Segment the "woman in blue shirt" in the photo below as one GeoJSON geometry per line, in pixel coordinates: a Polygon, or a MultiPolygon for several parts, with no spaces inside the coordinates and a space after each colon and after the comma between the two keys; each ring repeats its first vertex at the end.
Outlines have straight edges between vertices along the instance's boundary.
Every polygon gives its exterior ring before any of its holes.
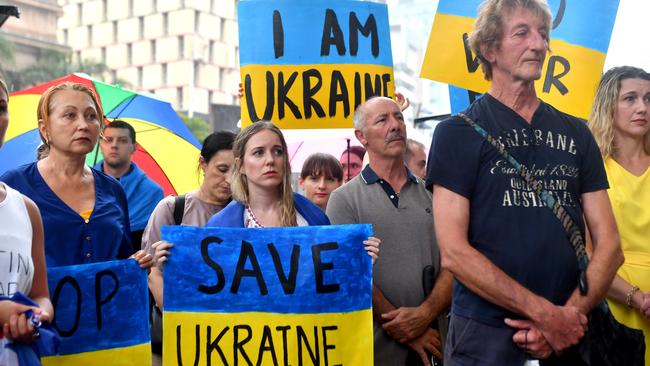
{"type": "MultiPolygon", "coordinates": [[[[129,257],[131,253],[130,230],[126,198],[123,189],[116,180],[85,165],[85,157],[95,146],[99,137],[102,111],[93,91],[84,85],[66,82],[52,87],[43,94],[39,102],[37,112],[39,132],[43,141],[49,148],[49,155],[40,161],[22,166],[5,173],[1,179],[34,201],[40,209],[44,224],[46,264],[50,267],[106,261],[129,257]]],[[[140,251],[133,256],[144,269],[152,265],[152,256],[140,251]]]]}

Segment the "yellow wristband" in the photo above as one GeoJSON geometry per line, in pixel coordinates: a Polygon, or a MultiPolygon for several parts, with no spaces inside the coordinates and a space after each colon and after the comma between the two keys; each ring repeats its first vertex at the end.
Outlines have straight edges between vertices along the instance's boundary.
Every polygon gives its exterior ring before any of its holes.
{"type": "Polygon", "coordinates": [[[626,305],[629,307],[627,308],[632,308],[632,300],[635,293],[640,290],[638,286],[633,286],[631,290],[626,294],[626,305]]]}

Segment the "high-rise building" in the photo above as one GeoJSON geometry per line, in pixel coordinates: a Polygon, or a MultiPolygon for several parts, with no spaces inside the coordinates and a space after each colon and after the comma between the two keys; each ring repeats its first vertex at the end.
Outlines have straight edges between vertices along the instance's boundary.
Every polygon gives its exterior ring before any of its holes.
{"type": "MultiPolygon", "coordinates": [[[[412,122],[417,118],[433,116],[448,113],[449,107],[447,85],[420,78],[420,73],[437,6],[438,0],[387,0],[391,28],[391,39],[396,89],[411,100],[411,107],[405,111],[405,117],[412,122]]],[[[431,129],[427,127],[427,131],[421,131],[425,136],[422,140],[427,140],[426,144],[430,143],[431,129]]],[[[425,126],[430,127],[430,123],[425,126]]]]}
{"type": "Polygon", "coordinates": [[[15,6],[19,8],[21,18],[9,17],[0,30],[0,35],[13,47],[14,63],[9,63],[5,60],[0,61],[6,70],[19,70],[25,67],[30,66],[47,56],[48,51],[68,52],[68,47],[57,42],[57,20],[62,13],[62,8],[56,0],[43,0],[39,1],[27,0],[21,1],[16,0],[12,1],[6,1],[1,5],[15,6]]]}
{"type": "Polygon", "coordinates": [[[126,80],[134,90],[151,92],[171,102],[175,109],[192,114],[208,115],[210,103],[229,104],[238,104],[239,57],[236,10],[237,0],[62,0],[63,14],[59,21],[59,39],[71,47],[77,60],[93,59],[105,63],[111,71],[107,81],[126,80]]]}

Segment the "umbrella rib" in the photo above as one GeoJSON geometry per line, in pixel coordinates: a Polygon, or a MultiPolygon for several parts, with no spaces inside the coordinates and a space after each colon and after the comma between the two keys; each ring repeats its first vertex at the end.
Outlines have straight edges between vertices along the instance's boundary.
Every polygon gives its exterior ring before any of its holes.
{"type": "MultiPolygon", "coordinates": [[[[123,104],[124,106],[115,117],[113,117],[113,120],[120,118],[121,114],[131,103],[131,102],[139,95],[134,93],[134,94],[130,96],[126,99],[128,99],[125,106],[124,104],[125,104],[124,101],[120,103],[117,107],[122,106],[123,104]]],[[[110,113],[114,110],[111,110],[111,111],[107,113],[110,113]]]]}

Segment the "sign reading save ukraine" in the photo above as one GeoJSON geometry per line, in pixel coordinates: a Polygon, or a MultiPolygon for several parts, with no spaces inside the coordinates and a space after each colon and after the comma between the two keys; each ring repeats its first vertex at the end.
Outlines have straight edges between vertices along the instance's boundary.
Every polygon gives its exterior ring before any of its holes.
{"type": "MultiPolygon", "coordinates": [[[[577,1],[557,0],[548,0],[553,18],[550,46],[544,65],[541,79],[536,82],[537,95],[543,100],[564,112],[582,118],[588,118],[596,89],[602,73],[614,23],[618,7],[619,0],[581,0],[577,1]]],[[[466,43],[467,37],[471,31],[481,0],[440,0],[431,33],[422,69],[421,76],[430,79],[447,83],[462,88],[480,93],[487,92],[490,83],[484,79],[478,60],[466,43]]]]}
{"type": "Polygon", "coordinates": [[[364,251],[362,242],[371,234],[370,225],[330,226],[252,229],[230,228],[207,228],[172,226],[162,228],[163,239],[174,243],[164,274],[163,365],[342,365],[369,366],[373,364],[373,340],[371,302],[371,259],[364,251]]]}
{"type": "Polygon", "coordinates": [[[55,317],[52,324],[59,334],[61,339],[58,355],[45,356],[42,360],[43,366],[76,366],[97,365],[114,366],[151,365],[151,357],[148,312],[147,272],[141,269],[133,259],[81,265],[48,268],[48,284],[55,317]]]}
{"type": "Polygon", "coordinates": [[[242,125],[246,126],[261,119],[273,121],[281,129],[352,128],[354,108],[370,97],[380,95],[390,97],[394,96],[394,83],[387,5],[364,1],[344,0],[241,0],[238,5],[241,82],[243,90],[241,117],[242,125]]]}

